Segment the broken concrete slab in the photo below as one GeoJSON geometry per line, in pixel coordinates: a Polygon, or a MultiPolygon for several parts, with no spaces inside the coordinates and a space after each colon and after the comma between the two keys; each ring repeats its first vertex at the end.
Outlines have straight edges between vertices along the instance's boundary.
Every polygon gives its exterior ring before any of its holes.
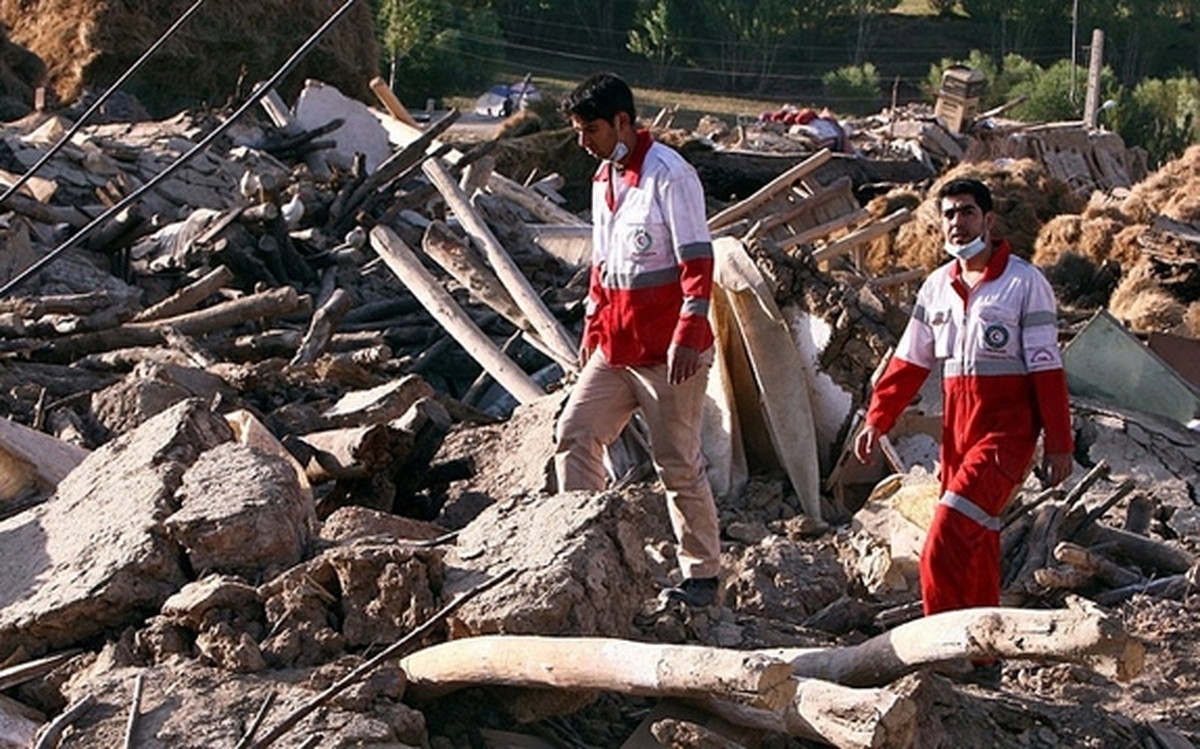
{"type": "Polygon", "coordinates": [[[335,147],[322,153],[328,165],[347,171],[351,168],[356,154],[363,154],[367,173],[373,172],[391,153],[387,132],[379,121],[362,102],[347,97],[336,88],[315,80],[308,80],[294,106],[296,123],[305,130],[317,129],[336,119],[344,120],[342,126],[327,137],[335,143],[335,147]]]}
{"type": "Polygon", "coordinates": [[[347,506],[338,509],[325,519],[320,528],[319,534],[320,540],[345,544],[353,540],[378,536],[389,536],[398,540],[429,541],[447,535],[447,529],[433,523],[426,522],[358,506],[347,506]]]}
{"type": "Polygon", "coordinates": [[[212,571],[241,575],[251,580],[271,577],[301,560],[315,525],[315,510],[310,496],[303,491],[292,464],[283,457],[231,442],[216,446],[202,454],[184,475],[182,485],[176,495],[180,509],[162,521],[171,537],[181,545],[191,568],[197,575],[212,571]]]}
{"type": "Polygon", "coordinates": [[[261,643],[263,653],[274,666],[310,665],[327,661],[349,649],[395,641],[428,619],[437,609],[443,576],[442,551],[397,545],[392,539],[375,537],[328,549],[259,587],[272,635],[261,643]]]}
{"type": "Polygon", "coordinates": [[[188,580],[177,545],[164,534],[161,522],[177,508],[175,496],[185,470],[202,452],[233,438],[227,422],[194,399],[178,405],[95,451],[61,482],[55,494],[43,504],[0,523],[0,639],[0,660],[22,651],[30,655],[73,646],[112,628],[140,621],[147,611],[156,611],[161,603],[188,580]]]}
{"type": "Polygon", "coordinates": [[[447,558],[445,598],[472,588],[481,580],[515,568],[516,574],[505,584],[482,593],[453,614],[448,622],[455,637],[500,633],[516,634],[625,636],[633,631],[634,614],[652,593],[643,543],[655,513],[665,521],[665,507],[662,497],[650,491],[632,501],[631,495],[611,491],[535,495],[501,501],[485,510],[459,534],[457,545],[447,558]]]}
{"type": "MultiPolygon", "coordinates": [[[[283,717],[311,700],[360,661],[354,657],[310,671],[273,672],[269,675],[234,674],[191,661],[179,659],[143,668],[135,667],[124,654],[108,652],[72,675],[65,689],[69,699],[91,693],[97,704],[75,723],[67,746],[84,747],[121,746],[125,743],[131,694],[135,680],[141,674],[144,686],[137,730],[131,738],[135,746],[189,748],[233,746],[243,737],[246,727],[271,694],[275,696],[260,735],[283,717]]],[[[392,665],[303,719],[278,746],[294,746],[307,735],[322,735],[331,746],[413,747],[429,745],[422,714],[400,702],[404,685],[403,674],[392,665]]]]}
{"type": "Polygon", "coordinates": [[[181,401],[191,398],[200,398],[210,401],[217,393],[227,390],[221,378],[199,369],[146,361],[138,363],[123,380],[92,395],[92,409],[100,423],[112,434],[125,433],[181,401]]]}
{"type": "Polygon", "coordinates": [[[0,694],[0,749],[23,749],[34,745],[38,730],[44,721],[33,717],[38,714],[29,707],[0,694]]]}

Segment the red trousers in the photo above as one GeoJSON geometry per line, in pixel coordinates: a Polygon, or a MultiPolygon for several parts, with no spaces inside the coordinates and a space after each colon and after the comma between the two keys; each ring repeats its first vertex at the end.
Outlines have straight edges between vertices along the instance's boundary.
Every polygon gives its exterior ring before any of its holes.
{"type": "Polygon", "coordinates": [[[926,615],[965,608],[998,606],[1000,598],[999,516],[1024,478],[1033,454],[1033,446],[1005,444],[1003,449],[995,443],[983,442],[968,450],[955,465],[942,465],[942,494],[926,538],[920,561],[920,578],[924,611],[926,615]]]}

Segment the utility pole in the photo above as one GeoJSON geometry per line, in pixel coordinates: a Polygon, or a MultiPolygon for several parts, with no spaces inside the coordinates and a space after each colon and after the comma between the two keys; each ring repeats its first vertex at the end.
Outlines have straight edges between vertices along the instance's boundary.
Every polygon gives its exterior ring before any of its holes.
{"type": "Polygon", "coordinates": [[[1104,33],[1101,29],[1093,29],[1087,89],[1084,110],[1084,123],[1088,129],[1095,129],[1097,122],[1097,114],[1099,103],[1099,92],[1101,72],[1103,63],[1104,33]]]}
{"type": "Polygon", "coordinates": [[[1071,42],[1071,82],[1069,94],[1069,100],[1072,105],[1076,102],[1077,76],[1078,26],[1079,0],[1073,0],[1072,17],[1071,42]]]}

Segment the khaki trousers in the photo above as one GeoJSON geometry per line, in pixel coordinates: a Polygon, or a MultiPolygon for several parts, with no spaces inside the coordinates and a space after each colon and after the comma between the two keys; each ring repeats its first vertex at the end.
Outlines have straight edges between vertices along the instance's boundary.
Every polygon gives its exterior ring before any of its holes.
{"type": "Polygon", "coordinates": [[[677,541],[679,565],[684,577],[716,577],[719,571],[719,536],[717,510],[707,478],[701,448],[701,417],[707,373],[712,360],[711,348],[702,358],[703,365],[697,375],[675,386],[668,383],[666,364],[637,367],[611,367],[599,349],[592,354],[573,389],[556,428],[555,466],[559,491],[605,489],[607,479],[603,464],[603,448],[614,441],[639,407],[649,429],[653,461],[664,487],[669,515],[677,541]]]}

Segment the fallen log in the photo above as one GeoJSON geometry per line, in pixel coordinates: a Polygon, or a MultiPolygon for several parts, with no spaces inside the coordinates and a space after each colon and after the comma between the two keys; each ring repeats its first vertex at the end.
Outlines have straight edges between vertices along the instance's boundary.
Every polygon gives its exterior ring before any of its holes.
{"type": "Polygon", "coordinates": [[[1142,575],[1122,567],[1098,554],[1072,543],[1062,542],[1054,549],[1054,558],[1058,561],[1080,570],[1100,580],[1111,587],[1123,587],[1136,584],[1143,581],[1142,575]]]}
{"type": "Polygon", "coordinates": [[[509,200],[527,210],[544,223],[554,225],[573,225],[581,223],[580,217],[560,207],[529,188],[523,186],[497,173],[493,172],[488,179],[487,186],[492,193],[509,200]]]}
{"type": "Polygon", "coordinates": [[[170,296],[138,313],[133,317],[132,322],[145,322],[177,315],[193,309],[206,298],[234,280],[234,274],[228,267],[221,265],[193,283],[180,289],[170,296]]]}
{"type": "Polygon", "coordinates": [[[467,232],[481,248],[495,273],[538,333],[538,337],[552,350],[556,352],[555,359],[569,363],[569,370],[577,367],[578,353],[576,343],[557,319],[549,311],[528,280],[512,260],[483,220],[472,206],[442,162],[436,158],[423,163],[422,169],[444,198],[467,232]]]}
{"type": "Polygon", "coordinates": [[[886,689],[853,688],[817,679],[798,679],[795,698],[781,710],[772,711],[711,699],[702,702],[704,708],[730,723],[825,743],[844,749],[907,749],[912,746],[917,732],[918,708],[912,700],[886,689]]]}
{"type": "Polygon", "coordinates": [[[1097,523],[1083,529],[1076,540],[1082,545],[1089,546],[1103,545],[1107,548],[1111,548],[1114,554],[1125,558],[1143,568],[1178,574],[1184,573],[1197,564],[1197,558],[1185,550],[1142,536],[1097,523]]]}
{"type": "Polygon", "coordinates": [[[160,326],[166,325],[174,328],[184,335],[200,335],[230,328],[249,321],[284,316],[302,310],[310,301],[308,297],[301,297],[294,288],[285,286],[243,298],[221,303],[205,309],[156,321],[129,324],[116,328],[71,336],[49,343],[35,354],[49,361],[69,361],[87,354],[123,348],[162,344],[163,338],[160,326]]]}
{"type": "Polygon", "coordinates": [[[1190,592],[1200,587],[1200,563],[1186,573],[1173,575],[1155,580],[1136,584],[1103,592],[1094,596],[1095,603],[1106,606],[1114,606],[1138,594],[1170,599],[1180,599],[1190,592]]]}
{"type": "Polygon", "coordinates": [[[1086,600],[1073,596],[1067,599],[1068,609],[1034,610],[1000,608],[978,608],[934,614],[902,625],[855,646],[834,649],[768,650],[759,652],[790,662],[796,677],[817,678],[857,687],[883,686],[921,667],[951,660],[1009,658],[1081,662],[1123,682],[1138,676],[1143,666],[1144,646],[1127,634],[1121,621],[1086,600]]]}
{"type": "Polygon", "coordinates": [[[589,691],[600,690],[635,695],[706,700],[713,697],[775,711],[783,709],[795,696],[797,684],[787,664],[765,654],[689,645],[665,645],[604,638],[586,638],[488,635],[449,641],[416,652],[400,660],[408,679],[408,692],[418,701],[431,699],[468,686],[497,685],[589,691]]]}
{"type": "Polygon", "coordinates": [[[422,250],[475,297],[520,329],[536,333],[528,319],[495,274],[471,248],[442,221],[433,221],[425,231],[422,242],[422,250]]]}
{"type": "Polygon", "coordinates": [[[340,320],[353,304],[352,296],[339,287],[333,291],[329,299],[317,309],[313,316],[309,327],[298,349],[290,362],[293,367],[313,363],[326,349],[340,320]]]}
{"type": "Polygon", "coordinates": [[[523,404],[544,396],[542,389],[519,367],[500,351],[499,347],[481,331],[423,265],[415,255],[392,230],[384,226],[377,226],[370,233],[372,244],[388,266],[405,284],[447,331],[499,383],[523,404]]]}

